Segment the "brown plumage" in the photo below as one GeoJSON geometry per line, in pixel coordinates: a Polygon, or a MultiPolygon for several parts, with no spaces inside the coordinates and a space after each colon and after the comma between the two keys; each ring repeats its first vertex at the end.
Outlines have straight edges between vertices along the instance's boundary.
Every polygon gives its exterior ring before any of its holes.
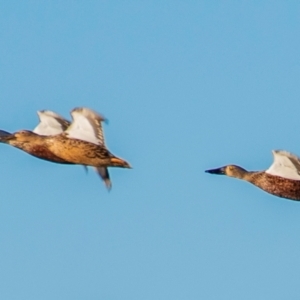
{"type": "Polygon", "coordinates": [[[34,144],[28,143],[19,143],[18,140],[15,144],[14,142],[8,143],[36,157],[52,162],[63,164],[73,164],[73,163],[66,161],[52,153],[45,145],[34,144]]]}
{"type": "Polygon", "coordinates": [[[32,155],[42,159],[60,163],[73,164],[78,164],[97,167],[115,167],[130,168],[130,165],[125,161],[113,155],[104,147],[81,140],[68,138],[64,133],[53,136],[41,136],[29,131],[22,130],[13,134],[1,137],[0,141],[9,144],[26,152],[32,155]]]}
{"type": "Polygon", "coordinates": [[[78,164],[97,167],[104,166],[119,167],[130,168],[128,163],[121,159],[116,157],[112,154],[104,147],[91,143],[81,140],[68,138],[65,133],[55,136],[51,136],[47,137],[45,141],[48,148],[52,153],[67,161],[78,164]]]}
{"type": "Polygon", "coordinates": [[[249,172],[247,181],[255,185],[265,191],[276,196],[289,199],[296,200],[300,201],[300,181],[288,179],[277,176],[271,175],[267,173],[263,172],[249,172]]]}
{"type": "Polygon", "coordinates": [[[70,162],[66,161],[52,153],[41,139],[39,138],[40,136],[32,132],[28,131],[20,131],[14,134],[13,134],[0,130],[0,142],[8,144],[14,147],[24,151],[33,156],[49,161],[56,163],[65,164],[73,164],[70,162]],[[28,137],[25,140],[24,137],[28,137]],[[23,138],[19,137],[23,136],[23,138]]]}

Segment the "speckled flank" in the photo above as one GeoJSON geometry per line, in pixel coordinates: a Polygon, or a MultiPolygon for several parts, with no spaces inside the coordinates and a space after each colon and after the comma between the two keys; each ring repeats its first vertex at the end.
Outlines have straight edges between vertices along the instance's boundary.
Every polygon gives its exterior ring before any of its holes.
{"type": "Polygon", "coordinates": [[[47,144],[47,148],[54,154],[58,156],[64,160],[77,164],[99,167],[105,166],[118,167],[123,167],[127,168],[131,166],[125,161],[116,157],[112,154],[104,147],[84,141],[76,139],[70,139],[66,137],[64,133],[56,136],[45,137],[45,143],[47,144]]]}
{"type": "Polygon", "coordinates": [[[43,159],[51,162],[63,164],[74,164],[70,162],[68,162],[55,155],[45,147],[40,145],[32,145],[34,146],[27,147],[23,147],[23,150],[21,147],[21,150],[25,151],[30,154],[41,159],[43,159]]]}
{"type": "Polygon", "coordinates": [[[250,182],[265,191],[276,196],[289,199],[296,200],[300,201],[300,181],[287,179],[277,176],[270,175],[264,172],[249,172],[249,176],[246,180],[250,182]]]}
{"type": "Polygon", "coordinates": [[[29,135],[26,131],[26,136],[17,137],[16,138],[14,134],[12,134],[10,139],[6,140],[2,140],[2,142],[4,142],[19,149],[24,151],[31,155],[39,158],[45,160],[57,163],[64,164],[73,164],[70,162],[66,161],[52,153],[44,144],[42,138],[44,137],[40,137],[40,136],[33,133],[29,135]]]}

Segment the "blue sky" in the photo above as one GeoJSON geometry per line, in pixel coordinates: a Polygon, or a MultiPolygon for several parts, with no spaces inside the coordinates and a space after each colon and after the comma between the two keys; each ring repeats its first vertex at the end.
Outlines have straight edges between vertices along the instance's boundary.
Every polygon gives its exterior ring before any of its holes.
{"type": "Polygon", "coordinates": [[[69,118],[69,111],[76,106],[87,106],[105,115],[111,121],[104,127],[107,143],[111,152],[129,161],[134,169],[111,169],[113,188],[109,193],[92,169],[86,174],[81,166],[62,166],[37,159],[6,145],[1,145],[0,232],[0,288],[3,299],[262,299],[299,299],[300,204],[272,196],[244,182],[207,174],[203,170],[233,163],[250,170],[264,170],[272,163],[271,149],[284,149],[300,155],[299,97],[300,55],[300,3],[294,1],[201,1],[0,1],[0,97],[1,109],[0,128],[9,131],[34,128],[37,123],[36,110],[51,109],[69,118]]]}

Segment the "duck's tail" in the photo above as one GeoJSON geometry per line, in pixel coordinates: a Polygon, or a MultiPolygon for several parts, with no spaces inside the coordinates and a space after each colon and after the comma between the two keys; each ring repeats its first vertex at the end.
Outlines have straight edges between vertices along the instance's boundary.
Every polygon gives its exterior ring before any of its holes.
{"type": "Polygon", "coordinates": [[[128,162],[120,158],[114,156],[110,158],[110,163],[112,167],[130,168],[132,168],[128,162]]]}

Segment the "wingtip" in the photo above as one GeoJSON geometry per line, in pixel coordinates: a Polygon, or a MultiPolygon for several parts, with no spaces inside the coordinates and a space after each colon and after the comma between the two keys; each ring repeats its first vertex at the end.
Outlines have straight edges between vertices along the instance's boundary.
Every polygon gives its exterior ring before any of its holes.
{"type": "Polygon", "coordinates": [[[108,192],[110,192],[112,188],[112,184],[110,180],[104,180],[104,183],[106,188],[108,192]]]}
{"type": "Polygon", "coordinates": [[[293,154],[287,151],[283,150],[277,150],[279,149],[275,150],[272,150],[272,152],[274,156],[277,155],[285,155],[283,156],[289,155],[293,155],[293,154]]]}
{"type": "Polygon", "coordinates": [[[72,109],[70,113],[72,114],[77,113],[82,114],[86,116],[90,116],[95,117],[99,119],[99,121],[105,122],[107,125],[108,123],[109,122],[107,118],[101,114],[97,112],[96,111],[86,107],[76,107],[72,109]]]}

